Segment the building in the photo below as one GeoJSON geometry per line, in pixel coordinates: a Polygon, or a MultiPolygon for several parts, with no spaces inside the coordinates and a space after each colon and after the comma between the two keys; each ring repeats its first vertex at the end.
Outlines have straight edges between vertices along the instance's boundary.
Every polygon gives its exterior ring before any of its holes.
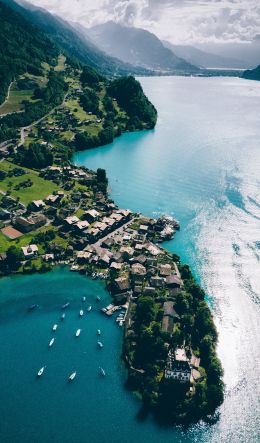
{"type": "Polygon", "coordinates": [[[38,255],[38,246],[34,244],[33,244],[21,248],[25,258],[28,259],[32,258],[38,255]]]}
{"type": "Polygon", "coordinates": [[[164,303],[163,308],[164,313],[163,311],[162,327],[162,331],[170,334],[173,332],[174,322],[175,319],[179,317],[175,310],[174,311],[173,303],[172,301],[168,301],[164,303]]]}
{"type": "Polygon", "coordinates": [[[29,232],[33,230],[37,229],[45,225],[47,221],[47,218],[42,214],[32,214],[32,215],[26,218],[27,217],[20,216],[16,218],[15,222],[15,226],[23,232],[29,232]]]}
{"type": "Polygon", "coordinates": [[[45,206],[45,202],[44,204],[43,200],[35,200],[31,202],[33,203],[32,204],[34,208],[34,210],[38,211],[44,208],[45,206]]]}
{"type": "Polygon", "coordinates": [[[180,289],[182,287],[183,283],[181,279],[181,278],[174,274],[173,274],[166,276],[166,286],[170,288],[180,289]]]}
{"type": "Polygon", "coordinates": [[[175,380],[180,383],[184,383],[186,384],[190,383],[191,377],[191,368],[184,348],[176,348],[174,351],[172,350],[169,351],[167,361],[165,372],[165,378],[175,380]]]}
{"type": "Polygon", "coordinates": [[[143,265],[139,263],[136,263],[132,265],[131,270],[131,274],[133,282],[138,283],[138,282],[141,283],[145,279],[146,273],[146,269],[143,265]]]}
{"type": "Polygon", "coordinates": [[[92,223],[98,220],[100,216],[100,213],[94,209],[92,209],[87,211],[86,211],[83,216],[85,220],[86,220],[90,223],[92,223]]]}

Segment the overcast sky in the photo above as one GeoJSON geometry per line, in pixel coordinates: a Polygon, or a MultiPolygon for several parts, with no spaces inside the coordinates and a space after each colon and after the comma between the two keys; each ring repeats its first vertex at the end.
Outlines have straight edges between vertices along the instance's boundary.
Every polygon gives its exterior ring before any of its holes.
{"type": "Polygon", "coordinates": [[[251,41],[255,35],[260,33],[260,0],[118,0],[28,0],[33,4],[46,8],[51,12],[61,15],[65,20],[78,22],[87,27],[112,20],[125,24],[144,28],[153,32],[161,38],[166,39],[174,43],[204,43],[240,41],[251,41]]]}

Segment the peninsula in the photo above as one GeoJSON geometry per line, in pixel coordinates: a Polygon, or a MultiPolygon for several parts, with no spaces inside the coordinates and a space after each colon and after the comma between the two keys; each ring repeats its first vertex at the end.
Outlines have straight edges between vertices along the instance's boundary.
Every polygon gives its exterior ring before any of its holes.
{"type": "Polygon", "coordinates": [[[91,67],[76,65],[47,40],[48,56],[47,60],[35,66],[27,64],[25,73],[18,70],[3,89],[0,125],[0,269],[1,275],[20,273],[47,272],[60,263],[67,264],[72,270],[105,280],[113,301],[102,313],[110,316],[123,306],[124,314],[118,317],[119,325],[124,326],[123,357],[127,365],[129,386],[141,395],[144,405],[166,422],[187,424],[212,416],[223,401],[223,371],[216,353],[217,333],[203,290],[195,281],[188,266],[180,263],[180,258],[161,247],[162,241],[173,238],[180,225],[172,217],[149,218],[126,209],[120,209],[109,196],[106,171],[100,168],[96,172],[83,167],[77,167],[70,162],[75,150],[87,149],[109,143],[123,132],[153,128],[156,124],[157,112],[144,94],[140,84],[132,77],[107,78],[91,67]],[[4,101],[4,89],[8,97],[4,101]]]}

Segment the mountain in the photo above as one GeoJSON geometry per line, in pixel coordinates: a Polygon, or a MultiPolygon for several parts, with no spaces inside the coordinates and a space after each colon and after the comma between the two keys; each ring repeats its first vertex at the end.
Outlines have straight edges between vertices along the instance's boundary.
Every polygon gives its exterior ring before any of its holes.
{"type": "Polygon", "coordinates": [[[74,60],[95,68],[103,73],[112,75],[117,74],[121,75],[130,73],[135,74],[147,74],[148,72],[143,69],[129,65],[106,54],[98,48],[88,39],[75,30],[70,24],[58,17],[50,14],[46,10],[34,6],[23,0],[18,0],[18,2],[11,0],[4,0],[5,3],[14,10],[25,17],[27,21],[28,21],[34,25],[52,39],[59,47],[64,54],[74,60]]]}
{"type": "Polygon", "coordinates": [[[246,79],[255,80],[256,80],[260,81],[260,65],[255,68],[256,69],[248,70],[244,72],[242,77],[246,79]]]}
{"type": "Polygon", "coordinates": [[[0,51],[1,55],[0,66],[0,104],[5,100],[10,82],[18,75],[27,72],[34,74],[41,74],[41,65],[44,61],[51,64],[58,55],[59,51],[56,45],[43,33],[33,25],[24,17],[0,1],[0,51]]]}
{"type": "Polygon", "coordinates": [[[209,52],[216,55],[232,59],[241,60],[243,63],[242,69],[252,69],[260,63],[260,41],[257,36],[252,42],[245,42],[223,43],[205,43],[196,45],[197,48],[203,51],[209,52]]]}
{"type": "Polygon", "coordinates": [[[187,45],[176,45],[171,43],[167,41],[163,41],[164,46],[174,52],[174,54],[186,60],[190,63],[204,68],[210,68],[239,69],[245,67],[245,62],[228,57],[226,57],[210,53],[210,52],[203,51],[193,46],[187,45]]]}
{"type": "Polygon", "coordinates": [[[103,24],[95,26],[85,31],[85,35],[91,38],[103,51],[128,63],[166,73],[171,72],[197,72],[198,68],[190,63],[181,58],[176,56],[172,51],[165,47],[159,39],[153,34],[143,29],[123,26],[112,21],[110,21],[103,24]]]}

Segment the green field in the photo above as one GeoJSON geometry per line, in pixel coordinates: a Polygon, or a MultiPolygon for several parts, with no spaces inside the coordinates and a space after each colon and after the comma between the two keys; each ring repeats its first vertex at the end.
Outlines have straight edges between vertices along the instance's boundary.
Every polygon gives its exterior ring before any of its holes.
{"type": "MultiPolygon", "coordinates": [[[[39,177],[38,173],[32,170],[22,167],[27,172],[25,175],[17,177],[7,177],[2,181],[0,183],[0,190],[5,192],[9,191],[11,196],[15,197],[15,198],[19,197],[21,202],[26,205],[34,200],[44,199],[50,194],[59,189],[59,187],[52,182],[39,177]],[[23,182],[29,178],[34,183],[31,187],[18,190],[14,190],[15,186],[23,182]]],[[[0,169],[7,171],[12,169],[18,166],[11,163],[4,161],[0,163],[0,169]]]]}
{"type": "Polygon", "coordinates": [[[79,103],[80,102],[76,99],[70,99],[65,102],[65,106],[70,109],[70,110],[74,115],[77,118],[81,121],[88,120],[96,120],[97,117],[94,115],[90,115],[84,111],[84,110],[79,103]],[[77,109],[77,111],[74,110],[77,109]]]}
{"type": "Polygon", "coordinates": [[[12,85],[9,97],[7,101],[0,107],[0,115],[4,115],[10,113],[22,111],[23,109],[22,101],[25,100],[29,100],[32,98],[33,94],[33,90],[19,90],[15,89],[15,85],[12,85]]]}
{"type": "Polygon", "coordinates": [[[58,58],[58,63],[56,67],[53,69],[57,72],[61,72],[65,70],[65,66],[66,58],[64,55],[60,55],[58,58]]]}

